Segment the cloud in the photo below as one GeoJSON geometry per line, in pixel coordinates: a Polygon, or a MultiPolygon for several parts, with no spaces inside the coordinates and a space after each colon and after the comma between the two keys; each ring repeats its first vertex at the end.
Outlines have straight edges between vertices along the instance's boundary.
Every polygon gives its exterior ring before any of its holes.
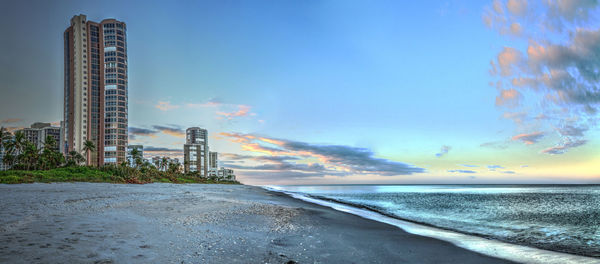
{"type": "Polygon", "coordinates": [[[17,123],[23,121],[23,119],[15,118],[7,118],[9,119],[1,120],[0,123],[6,124],[11,123],[17,123]]]}
{"type": "Polygon", "coordinates": [[[556,154],[564,154],[568,149],[573,148],[580,146],[581,146],[587,143],[587,140],[578,140],[574,141],[567,141],[554,147],[552,147],[545,149],[541,151],[543,153],[555,155],[556,154]]]}
{"type": "Polygon", "coordinates": [[[492,5],[495,12],[499,14],[503,14],[504,12],[504,10],[502,2],[499,0],[494,0],[492,5]]]}
{"type": "Polygon", "coordinates": [[[500,74],[503,76],[508,76],[512,75],[515,70],[514,69],[521,60],[522,57],[521,52],[516,49],[509,47],[504,47],[502,51],[498,54],[497,59],[497,63],[500,69],[500,74]]]}
{"type": "Polygon", "coordinates": [[[477,173],[476,171],[470,170],[448,170],[448,172],[455,173],[477,173]]]}
{"type": "Polygon", "coordinates": [[[481,144],[480,143],[480,147],[490,148],[495,149],[505,149],[509,146],[503,141],[495,141],[491,142],[485,142],[481,144]]]}
{"type": "Polygon", "coordinates": [[[497,169],[503,169],[505,168],[499,165],[488,165],[487,168],[492,171],[495,171],[497,169]]]}
{"type": "Polygon", "coordinates": [[[129,130],[129,135],[132,136],[130,135],[138,136],[136,135],[145,136],[151,136],[157,133],[157,131],[149,129],[144,128],[132,127],[131,126],[127,129],[129,130]]]}
{"type": "MultiPolygon", "coordinates": [[[[345,176],[349,174],[347,171],[339,171],[333,170],[319,163],[303,163],[289,162],[292,161],[298,161],[302,158],[294,156],[271,156],[263,155],[259,156],[247,155],[242,155],[230,153],[220,153],[220,157],[223,163],[229,168],[244,171],[245,176],[248,176],[248,171],[259,171],[266,174],[270,174],[276,178],[288,177],[290,178],[322,177],[326,175],[345,176]],[[240,160],[242,164],[247,164],[249,160],[259,164],[255,165],[239,165],[240,160]]],[[[251,173],[249,174],[254,176],[251,178],[257,178],[258,174],[251,173]]],[[[264,175],[258,178],[265,179],[264,175]]]]}
{"type": "Polygon", "coordinates": [[[540,139],[544,137],[544,133],[542,132],[533,132],[535,133],[523,134],[519,134],[512,137],[512,140],[520,140],[524,142],[526,144],[533,144],[537,143],[540,139]]]}
{"type": "MultiPolygon", "coordinates": [[[[500,107],[520,108],[512,114],[525,113],[521,115],[511,115],[505,112],[505,118],[511,119],[522,129],[535,129],[555,127],[561,137],[555,147],[544,149],[541,153],[560,154],[575,146],[586,143],[584,132],[597,126],[598,115],[600,104],[600,89],[598,85],[600,81],[600,24],[595,15],[600,11],[599,0],[548,0],[536,2],[530,2],[523,0],[508,0],[505,5],[500,1],[494,1],[484,9],[483,18],[486,25],[502,34],[511,33],[529,43],[522,48],[504,47],[498,51],[496,58],[490,62],[490,72],[496,79],[492,83],[508,84],[497,88],[499,92],[495,104],[500,107]],[[526,118],[529,116],[543,116],[544,118],[526,118]],[[579,120],[573,124],[569,120],[579,120]]],[[[520,139],[529,144],[535,143],[541,135],[530,140],[524,135],[520,139]]]]}
{"type": "Polygon", "coordinates": [[[450,151],[452,147],[451,146],[443,145],[440,150],[440,152],[435,154],[435,156],[439,158],[443,156],[449,152],[449,149],[450,151]]]}
{"type": "MultiPolygon", "coordinates": [[[[377,158],[373,152],[368,149],[339,145],[328,145],[312,144],[304,142],[273,138],[248,134],[230,133],[220,133],[220,135],[227,138],[231,141],[241,144],[242,149],[250,152],[267,154],[267,156],[283,157],[267,161],[276,162],[275,165],[253,168],[254,169],[261,169],[284,170],[288,168],[293,170],[312,171],[320,169],[323,176],[328,175],[369,174],[374,174],[386,176],[407,175],[425,172],[425,169],[399,162],[381,158],[377,158]],[[291,157],[297,157],[305,162],[316,159],[320,163],[302,164],[291,164],[291,157]]],[[[261,159],[266,159],[264,155],[261,159]]]]}
{"type": "Polygon", "coordinates": [[[229,112],[224,112],[220,111],[215,113],[220,116],[230,120],[237,117],[242,117],[251,115],[255,115],[254,114],[250,112],[251,108],[250,106],[244,105],[239,105],[237,106],[238,110],[237,111],[229,112]]]}
{"type": "Polygon", "coordinates": [[[168,135],[175,136],[173,137],[185,138],[185,131],[179,127],[173,126],[169,127],[167,126],[153,125],[155,126],[151,126],[156,130],[168,135]]]}
{"type": "Polygon", "coordinates": [[[465,164],[461,164],[461,166],[468,167],[480,167],[477,165],[473,165],[465,164]]]}
{"type": "Polygon", "coordinates": [[[527,113],[523,112],[504,112],[502,116],[503,118],[512,120],[514,123],[519,124],[523,123],[523,122],[527,117],[527,113]]]}
{"type": "Polygon", "coordinates": [[[572,125],[566,125],[561,128],[559,128],[557,129],[559,133],[563,136],[576,137],[582,137],[584,136],[584,132],[588,130],[588,128],[586,127],[576,127],[572,125]]]}
{"type": "Polygon", "coordinates": [[[160,101],[154,106],[157,108],[162,111],[167,111],[179,108],[181,106],[177,105],[172,105],[171,106],[170,101],[160,101]]]}
{"type": "Polygon", "coordinates": [[[501,173],[510,174],[515,174],[515,172],[513,171],[500,171],[501,173]]]}
{"type": "Polygon", "coordinates": [[[184,151],[182,149],[178,149],[172,148],[161,147],[145,146],[143,150],[143,151],[154,152],[180,152],[184,151]]]}
{"type": "Polygon", "coordinates": [[[178,126],[174,125],[167,126],[159,125],[153,125],[151,129],[147,128],[133,127],[129,127],[129,135],[131,139],[135,139],[136,136],[146,136],[155,137],[159,133],[161,133],[169,135],[180,138],[185,138],[185,131],[178,126]]]}
{"type": "Polygon", "coordinates": [[[527,7],[528,4],[526,0],[509,0],[507,3],[507,9],[514,15],[521,16],[525,15],[525,14],[527,7]]]}
{"type": "Polygon", "coordinates": [[[15,133],[18,129],[19,130],[26,128],[21,126],[18,127],[13,126],[9,127],[3,127],[5,130],[11,133],[15,133]]]}
{"type": "Polygon", "coordinates": [[[183,163],[183,147],[179,149],[177,148],[158,147],[150,146],[144,146],[143,152],[145,157],[152,157],[157,156],[161,157],[180,158],[180,162],[183,163]]]}
{"type": "Polygon", "coordinates": [[[522,97],[520,92],[514,89],[508,89],[504,90],[501,90],[499,95],[496,98],[496,103],[495,101],[496,106],[511,106],[513,107],[518,105],[521,98],[522,97]]]}
{"type": "Polygon", "coordinates": [[[520,35],[522,33],[522,29],[520,24],[518,23],[512,23],[510,26],[510,33],[514,35],[520,35]]]}
{"type": "Polygon", "coordinates": [[[200,108],[217,107],[223,105],[223,103],[221,99],[217,98],[212,98],[207,101],[208,102],[200,103],[189,103],[185,105],[189,108],[200,108]]]}
{"type": "Polygon", "coordinates": [[[547,6],[549,10],[548,15],[549,22],[556,26],[560,28],[565,25],[564,21],[569,22],[579,21],[581,22],[586,21],[589,17],[589,13],[594,11],[594,10],[598,5],[598,0],[548,0],[544,1],[547,6]]]}

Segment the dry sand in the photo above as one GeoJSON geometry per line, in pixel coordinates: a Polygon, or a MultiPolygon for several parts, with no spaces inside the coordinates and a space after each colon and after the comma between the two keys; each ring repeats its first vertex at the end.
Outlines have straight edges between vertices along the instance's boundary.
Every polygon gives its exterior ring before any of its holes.
{"type": "Polygon", "coordinates": [[[270,192],[258,187],[240,185],[164,184],[131,185],[95,183],[71,183],[37,184],[0,185],[0,263],[295,263],[507,263],[507,261],[492,258],[460,248],[446,242],[407,233],[396,227],[294,199],[280,193],[270,192]]]}

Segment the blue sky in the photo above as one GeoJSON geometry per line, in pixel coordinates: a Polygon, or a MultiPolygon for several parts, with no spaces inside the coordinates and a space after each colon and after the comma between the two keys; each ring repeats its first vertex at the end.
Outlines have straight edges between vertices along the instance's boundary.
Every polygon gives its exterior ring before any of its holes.
{"type": "MultiPolygon", "coordinates": [[[[222,153],[222,165],[234,167],[241,180],[248,183],[382,183],[455,182],[459,183],[516,182],[598,182],[600,175],[597,121],[598,89],[580,76],[577,66],[587,62],[564,53],[564,62],[551,61],[553,46],[568,47],[576,43],[571,37],[581,28],[592,32],[579,39],[590,39],[582,46],[593,56],[599,56],[595,37],[598,10],[596,1],[582,1],[571,6],[553,2],[511,1],[437,1],[403,3],[398,1],[102,1],[7,1],[1,13],[2,51],[11,51],[1,58],[0,89],[0,126],[21,127],[37,121],[57,122],[62,118],[62,33],[73,15],[86,14],[93,22],[111,17],[127,22],[129,71],[129,122],[132,132],[131,141],[157,150],[154,154],[180,155],[183,142],[181,131],[190,126],[201,126],[209,129],[211,148],[222,153]],[[559,87],[541,78],[552,71],[574,73],[577,81],[569,87],[559,87]],[[365,154],[374,163],[358,164],[344,158],[357,153],[365,154]],[[421,170],[386,170],[387,162],[421,170]],[[260,152],[251,144],[280,150],[275,152],[260,152]],[[527,51],[544,46],[548,52],[532,54],[527,51]],[[311,148],[293,148],[291,143],[307,143],[311,148]],[[283,162],[261,157],[294,157],[283,162]],[[528,80],[528,86],[514,84],[513,79],[528,80]],[[281,140],[279,145],[255,138],[281,140]],[[264,170],[263,164],[279,165],[264,170]],[[337,146],[335,154],[326,146],[337,146]],[[314,166],[310,169],[288,165],[314,166]],[[502,166],[502,171],[487,166],[502,166]]],[[[590,62],[591,69],[598,70],[598,63],[590,62]]]]}

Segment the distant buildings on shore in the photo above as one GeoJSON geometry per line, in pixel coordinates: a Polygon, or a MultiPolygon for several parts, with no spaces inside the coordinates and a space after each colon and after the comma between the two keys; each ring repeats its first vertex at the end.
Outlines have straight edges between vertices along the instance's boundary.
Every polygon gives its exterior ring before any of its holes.
{"type": "Polygon", "coordinates": [[[198,172],[200,177],[215,177],[219,179],[231,180],[235,180],[235,176],[233,170],[224,168],[218,169],[218,152],[209,151],[208,138],[208,131],[205,129],[197,127],[192,127],[187,129],[186,130],[186,142],[184,145],[184,172],[188,173],[191,172],[198,172]]]}
{"type": "MultiPolygon", "coordinates": [[[[18,130],[23,133],[26,140],[32,143],[39,149],[43,149],[45,140],[49,135],[56,140],[54,150],[63,153],[66,157],[71,150],[85,155],[86,165],[97,166],[108,164],[121,164],[126,161],[131,165],[136,165],[136,159],[131,153],[136,148],[142,160],[156,165],[165,163],[165,157],[153,157],[151,161],[144,158],[144,150],[142,145],[128,145],[128,73],[126,27],[126,23],[113,19],[105,19],[100,22],[88,21],[85,15],[72,16],[69,27],[63,32],[64,48],[64,118],[59,127],[55,127],[48,123],[33,123],[31,127],[18,130]],[[95,147],[93,150],[83,151],[87,141],[91,141],[95,147]]],[[[219,168],[217,152],[209,152],[208,139],[208,130],[197,127],[191,127],[186,130],[186,141],[184,145],[184,172],[198,172],[200,177],[216,177],[220,179],[235,180],[234,171],[223,167],[219,168]]],[[[3,163],[5,148],[0,146],[0,170],[10,169],[3,163]]],[[[166,158],[167,163],[180,164],[179,159],[166,158]]]]}

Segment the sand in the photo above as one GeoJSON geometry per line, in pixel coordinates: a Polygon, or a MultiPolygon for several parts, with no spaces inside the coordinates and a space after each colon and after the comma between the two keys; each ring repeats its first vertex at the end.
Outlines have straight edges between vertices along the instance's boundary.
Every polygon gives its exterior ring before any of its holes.
{"type": "Polygon", "coordinates": [[[457,247],[447,242],[409,234],[396,227],[294,199],[284,194],[268,191],[259,187],[240,185],[162,184],[131,185],[95,183],[71,183],[37,184],[0,185],[0,263],[300,263],[508,263],[507,261],[489,257],[457,247]]]}

